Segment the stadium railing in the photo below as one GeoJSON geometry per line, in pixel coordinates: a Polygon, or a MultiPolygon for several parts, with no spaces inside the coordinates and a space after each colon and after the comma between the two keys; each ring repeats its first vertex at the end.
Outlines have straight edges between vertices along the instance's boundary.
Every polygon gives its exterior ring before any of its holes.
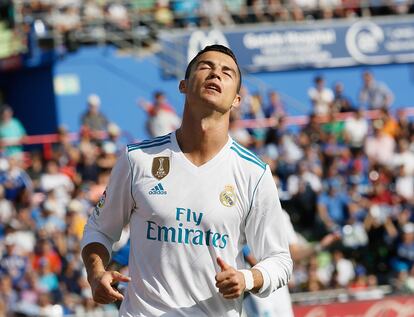
{"type": "MultiPolygon", "coordinates": [[[[59,138],[58,134],[45,134],[41,135],[29,135],[24,137],[21,141],[21,145],[40,145],[47,146],[59,142],[59,138]]],[[[278,123],[278,118],[269,118],[267,119],[254,119],[240,120],[236,121],[237,126],[247,128],[260,128],[275,127],[278,123]]],[[[310,117],[306,115],[300,115],[298,116],[287,116],[282,119],[285,126],[302,126],[308,123],[310,117]]],[[[369,110],[364,112],[365,119],[374,120],[380,117],[380,110],[369,110]]],[[[343,121],[352,116],[351,112],[337,113],[334,117],[337,121],[343,121]]],[[[414,117],[414,107],[408,107],[397,110],[402,112],[404,116],[410,117],[414,117]]],[[[122,137],[125,137],[129,143],[140,141],[134,138],[128,131],[122,131],[122,137]]],[[[73,132],[69,134],[68,132],[70,141],[75,142],[79,140],[80,133],[73,132]]],[[[315,119],[320,123],[328,122],[329,116],[319,116],[315,119]]],[[[104,139],[108,136],[104,131],[100,135],[100,139],[104,139]]],[[[7,146],[7,139],[3,139],[2,144],[7,146]]]]}

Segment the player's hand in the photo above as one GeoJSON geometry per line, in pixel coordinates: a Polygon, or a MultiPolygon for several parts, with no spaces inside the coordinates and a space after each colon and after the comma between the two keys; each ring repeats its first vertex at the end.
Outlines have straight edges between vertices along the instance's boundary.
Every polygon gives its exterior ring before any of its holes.
{"type": "Polygon", "coordinates": [[[246,286],[244,277],[243,273],[239,272],[234,268],[229,265],[222,259],[218,257],[217,259],[217,263],[221,269],[221,272],[217,273],[215,277],[216,281],[216,286],[226,299],[233,299],[237,298],[242,295],[244,291],[246,286]]]}
{"type": "Polygon", "coordinates": [[[112,303],[118,300],[123,300],[123,296],[117,289],[112,286],[118,282],[128,282],[131,280],[130,277],[121,274],[121,273],[114,271],[105,271],[95,275],[95,276],[91,278],[89,282],[91,286],[92,293],[94,301],[101,304],[105,304],[112,303]]]}

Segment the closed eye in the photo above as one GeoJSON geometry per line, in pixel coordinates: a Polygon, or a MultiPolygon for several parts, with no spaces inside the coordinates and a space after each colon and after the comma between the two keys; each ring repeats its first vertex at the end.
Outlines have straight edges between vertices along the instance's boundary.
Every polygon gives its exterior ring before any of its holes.
{"type": "Polygon", "coordinates": [[[234,74],[235,76],[235,72],[232,68],[225,66],[223,68],[223,73],[230,78],[233,78],[234,74]]]}
{"type": "Polygon", "coordinates": [[[232,78],[232,73],[229,71],[224,71],[223,73],[230,78],[232,78]]]}
{"type": "Polygon", "coordinates": [[[209,62],[201,61],[200,61],[197,68],[201,70],[210,69],[212,68],[212,66],[209,62]]]}

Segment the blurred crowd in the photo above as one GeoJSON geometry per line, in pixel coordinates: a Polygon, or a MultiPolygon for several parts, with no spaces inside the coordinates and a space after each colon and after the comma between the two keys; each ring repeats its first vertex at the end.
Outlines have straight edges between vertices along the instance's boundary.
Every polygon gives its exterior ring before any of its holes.
{"type": "MultiPolygon", "coordinates": [[[[393,113],[393,93],[386,84],[376,80],[372,72],[364,72],[358,98],[351,98],[346,94],[344,85],[338,81],[330,89],[322,76],[317,76],[308,93],[312,111],[304,125],[289,126],[286,121],[289,110],[277,91],[273,90],[266,96],[249,92],[248,87],[242,87],[242,106],[232,112],[230,133],[232,137],[261,156],[270,166],[274,174],[283,208],[288,212],[296,231],[311,243],[317,243],[325,234],[334,233],[340,236],[340,240],[325,250],[319,249],[309,258],[296,263],[290,287],[293,292],[310,292],[338,288],[361,290],[380,285],[391,285],[395,293],[414,293],[414,124],[402,110],[393,113]],[[243,119],[267,119],[272,123],[265,127],[243,125],[243,119]]],[[[62,126],[57,132],[57,141],[52,146],[39,149],[22,147],[20,143],[26,132],[10,106],[4,105],[0,111],[0,138],[2,150],[0,161],[0,317],[15,312],[23,316],[59,316],[84,313],[109,314],[116,310],[116,305],[98,305],[93,302],[80,255],[79,245],[85,223],[104,190],[118,154],[125,146],[121,140],[121,129],[107,118],[100,108],[101,98],[93,93],[87,100],[87,108],[80,118],[81,128],[76,139],[62,126]]],[[[167,133],[179,126],[180,120],[162,92],[156,91],[152,102],[140,100],[139,104],[148,115],[148,132],[153,136],[167,133]]],[[[112,264],[122,271],[127,270],[128,247],[128,227],[115,248],[112,264]]]]}
{"type": "Polygon", "coordinates": [[[110,34],[115,32],[125,40],[137,37],[144,42],[150,42],[156,38],[157,31],[161,29],[230,25],[250,23],[274,23],[288,21],[297,21],[340,18],[350,18],[364,16],[406,14],[414,12],[414,3],[410,0],[328,0],[321,1],[311,0],[173,0],[82,0],[13,0],[16,21],[22,23],[35,31],[37,37],[41,38],[61,34],[67,46],[76,46],[76,41],[90,41],[95,42],[104,41],[111,38],[110,34]]]}
{"type": "Polygon", "coordinates": [[[25,135],[24,127],[14,115],[10,106],[3,106],[0,112],[0,136],[3,154],[0,160],[0,316],[51,316],[56,317],[66,315],[89,316],[113,316],[117,308],[115,305],[99,306],[93,302],[80,254],[80,241],[87,218],[93,206],[97,204],[106,186],[110,172],[115,163],[117,154],[123,146],[119,141],[120,131],[118,126],[108,121],[100,111],[100,97],[92,94],[87,101],[88,107],[81,118],[82,128],[76,142],[64,127],[59,128],[57,142],[50,148],[27,150],[18,143],[25,135]]]}

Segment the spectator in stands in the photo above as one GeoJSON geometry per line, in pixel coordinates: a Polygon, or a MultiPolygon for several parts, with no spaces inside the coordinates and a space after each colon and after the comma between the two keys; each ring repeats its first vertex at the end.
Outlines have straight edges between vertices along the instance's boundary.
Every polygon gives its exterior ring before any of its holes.
{"type": "Polygon", "coordinates": [[[52,317],[50,316],[62,317],[63,315],[63,307],[59,304],[53,304],[53,300],[52,302],[53,297],[47,292],[43,292],[39,295],[38,304],[38,314],[39,316],[43,316],[52,317]]]}
{"type": "Polygon", "coordinates": [[[264,13],[267,11],[264,3],[262,0],[247,0],[246,3],[248,15],[247,13],[247,19],[248,23],[255,23],[268,22],[268,16],[264,13]]]}
{"type": "Polygon", "coordinates": [[[62,126],[58,127],[57,131],[58,141],[57,143],[53,144],[53,154],[49,155],[48,159],[54,159],[58,162],[61,167],[67,166],[67,167],[71,166],[72,168],[75,163],[76,159],[79,155],[79,148],[75,147],[71,137],[66,127],[62,125],[62,126]]]}
{"type": "Polygon", "coordinates": [[[224,1],[220,0],[201,0],[200,3],[200,7],[199,11],[201,16],[201,21],[202,25],[217,27],[224,25],[230,25],[235,24],[231,17],[225,5],[224,1]]]}
{"type": "Polygon", "coordinates": [[[363,148],[365,140],[368,134],[369,128],[368,121],[364,118],[362,110],[358,109],[357,111],[353,112],[351,117],[350,117],[345,120],[344,135],[345,141],[351,148],[353,152],[359,151],[363,148]]]}
{"type": "Polygon", "coordinates": [[[386,166],[388,166],[392,163],[392,159],[394,155],[394,151],[396,146],[395,140],[390,136],[386,134],[381,131],[383,125],[382,121],[376,120],[372,123],[373,127],[373,135],[368,136],[365,142],[365,152],[368,158],[373,162],[377,162],[386,166]]]}
{"type": "Polygon", "coordinates": [[[14,240],[11,236],[7,236],[4,242],[5,249],[1,255],[0,260],[0,276],[10,276],[13,287],[16,288],[21,282],[25,274],[28,267],[28,259],[26,256],[22,255],[17,252],[14,240]]]}
{"type": "Polygon", "coordinates": [[[347,287],[350,283],[355,277],[355,271],[353,263],[348,259],[346,258],[341,250],[335,250],[333,254],[333,259],[334,271],[336,272],[335,279],[336,277],[336,282],[339,286],[343,287],[347,287]]]}
{"type": "Polygon", "coordinates": [[[290,18],[288,7],[283,4],[282,1],[278,0],[268,0],[268,2],[267,9],[265,13],[269,20],[273,22],[284,21],[288,21],[290,18]]]}
{"type": "Polygon", "coordinates": [[[311,113],[308,118],[308,122],[307,123],[303,128],[301,132],[309,138],[309,141],[313,144],[321,145],[323,136],[321,125],[315,113],[311,113]]]}
{"type": "Polygon", "coordinates": [[[359,100],[360,106],[370,110],[375,109],[387,108],[390,107],[394,100],[394,95],[385,83],[379,82],[375,80],[373,73],[369,71],[365,71],[362,76],[363,80],[363,85],[359,93],[359,100]]]}
{"type": "Polygon", "coordinates": [[[251,108],[252,98],[252,96],[247,86],[242,85],[240,89],[241,102],[239,107],[240,108],[233,110],[238,112],[239,114],[240,119],[245,119],[249,112],[251,108]]]}
{"type": "Polygon", "coordinates": [[[315,211],[317,195],[318,195],[322,188],[322,184],[319,176],[312,172],[306,161],[301,161],[297,166],[297,172],[289,176],[287,180],[287,190],[291,197],[292,210],[299,222],[301,228],[314,228],[315,211]]]}
{"type": "Polygon", "coordinates": [[[333,111],[338,112],[349,112],[354,111],[354,107],[353,107],[351,99],[347,96],[345,95],[344,90],[344,84],[341,82],[336,82],[334,86],[334,98],[331,107],[333,111]]]}
{"type": "Polygon", "coordinates": [[[0,232],[2,227],[11,221],[14,216],[15,218],[15,208],[11,201],[5,198],[5,190],[4,186],[0,185],[0,232]]]}
{"type": "Polygon", "coordinates": [[[10,200],[17,204],[23,203],[22,199],[27,198],[26,193],[31,193],[33,188],[30,178],[26,172],[22,167],[22,160],[15,156],[13,156],[8,159],[0,159],[0,184],[4,185],[5,191],[5,197],[10,200]]]}
{"type": "Polygon", "coordinates": [[[103,142],[102,149],[105,150],[105,146],[109,146],[113,148],[115,148],[116,153],[118,154],[123,150],[125,145],[120,139],[122,135],[122,132],[119,126],[114,123],[110,123],[108,126],[108,138],[103,142]]]}
{"type": "Polygon", "coordinates": [[[404,174],[408,176],[413,176],[414,174],[414,153],[409,149],[409,145],[410,145],[408,140],[403,138],[398,140],[398,144],[397,151],[393,156],[392,163],[393,167],[397,167],[401,166],[404,170],[404,174]]]}
{"type": "Polygon", "coordinates": [[[179,27],[183,27],[185,28],[199,25],[199,18],[197,14],[199,10],[199,1],[195,0],[174,0],[171,4],[175,19],[175,25],[179,27]]]}
{"type": "Polygon", "coordinates": [[[97,160],[99,156],[99,147],[96,147],[96,145],[91,144],[91,147],[86,147],[82,154],[82,157],[77,166],[77,171],[81,177],[81,178],[84,183],[93,182],[97,182],[100,169],[97,160]]]}
{"type": "Polygon", "coordinates": [[[253,144],[253,139],[251,135],[249,133],[245,127],[239,126],[237,120],[239,120],[239,112],[233,111],[230,116],[229,131],[229,135],[240,144],[248,148],[253,144]]]}
{"type": "Polygon", "coordinates": [[[400,138],[409,139],[411,134],[412,136],[413,134],[413,125],[409,117],[404,109],[398,109],[396,114],[396,118],[398,126],[399,134],[396,139],[402,139],[400,138]]]}
{"type": "Polygon", "coordinates": [[[83,127],[88,128],[91,134],[92,140],[98,140],[102,139],[102,133],[107,131],[108,121],[105,115],[101,113],[99,109],[101,104],[101,100],[99,96],[95,94],[90,94],[87,101],[88,107],[88,111],[84,112],[81,118],[81,123],[83,127]]]}
{"type": "Polygon", "coordinates": [[[413,174],[409,174],[407,173],[407,169],[404,165],[400,165],[398,169],[398,173],[395,179],[395,188],[396,194],[400,196],[405,201],[410,202],[414,202],[413,200],[414,196],[414,179],[413,174]]]}
{"type": "Polygon", "coordinates": [[[41,205],[39,210],[35,210],[33,216],[36,222],[36,230],[41,231],[48,235],[50,235],[58,231],[63,231],[66,225],[63,218],[58,216],[53,205],[49,202],[46,201],[41,205]]]}
{"type": "MultiPolygon", "coordinates": [[[[260,94],[258,93],[252,95],[251,101],[249,105],[250,107],[245,114],[244,119],[248,119],[257,120],[264,119],[263,106],[263,101],[260,94]]],[[[253,146],[256,148],[260,148],[263,146],[266,134],[266,129],[259,127],[250,127],[247,129],[253,138],[254,142],[253,146]]]]}
{"type": "Polygon", "coordinates": [[[309,88],[308,95],[311,101],[313,108],[313,113],[317,115],[327,115],[330,111],[332,103],[334,99],[334,94],[330,88],[325,87],[325,81],[322,76],[318,76],[314,78],[314,87],[309,88]]]}
{"type": "Polygon", "coordinates": [[[247,23],[247,13],[248,9],[244,2],[244,0],[236,0],[238,1],[230,0],[224,0],[226,7],[232,18],[235,23],[238,24],[247,23]]]}
{"type": "Polygon", "coordinates": [[[79,6],[72,4],[67,4],[56,8],[52,12],[51,22],[53,26],[59,33],[63,35],[64,45],[64,49],[70,51],[74,51],[78,48],[78,44],[75,36],[76,32],[81,28],[81,22],[80,17],[79,6]]]}
{"type": "Polygon", "coordinates": [[[3,275],[0,279],[0,302],[3,302],[8,312],[13,312],[16,307],[18,300],[18,292],[13,287],[12,281],[11,277],[7,275],[3,275]]]}
{"type": "Polygon", "coordinates": [[[349,199],[344,191],[331,185],[328,188],[326,192],[322,192],[318,198],[317,207],[318,216],[318,220],[322,226],[322,232],[333,232],[339,230],[346,223],[347,219],[347,211],[349,199]]]}
{"type": "Polygon", "coordinates": [[[322,131],[324,132],[326,137],[327,142],[330,136],[334,137],[336,141],[339,144],[343,144],[345,123],[341,120],[337,120],[334,112],[330,111],[327,115],[327,122],[323,123],[322,126],[322,131]]]}
{"type": "Polygon", "coordinates": [[[62,268],[62,261],[57,252],[53,248],[51,242],[47,239],[43,239],[38,241],[36,248],[36,251],[31,261],[32,265],[32,268],[38,272],[40,271],[43,261],[47,261],[50,266],[50,271],[60,275],[62,268]]]}
{"type": "Polygon", "coordinates": [[[387,134],[395,139],[400,133],[398,123],[394,117],[390,114],[389,109],[385,108],[381,108],[380,111],[380,115],[379,120],[383,121],[382,122],[382,127],[381,129],[383,133],[387,134]]]}
{"type": "Polygon", "coordinates": [[[139,104],[147,113],[148,117],[147,124],[147,128],[150,136],[155,137],[164,135],[169,133],[177,129],[181,123],[180,119],[177,115],[174,109],[167,101],[164,93],[160,91],[156,91],[153,96],[153,102],[151,103],[144,101],[140,101],[139,104]]]}
{"type": "Polygon", "coordinates": [[[285,108],[281,100],[280,96],[278,92],[274,90],[270,90],[272,91],[269,91],[268,96],[269,102],[264,109],[264,114],[266,118],[272,118],[270,117],[278,118],[285,115],[285,108]]]}
{"type": "Polygon", "coordinates": [[[131,27],[131,23],[130,18],[128,13],[128,9],[125,4],[121,1],[115,0],[117,1],[111,1],[106,4],[105,10],[105,14],[106,18],[109,23],[108,27],[112,30],[116,31],[123,30],[129,30],[131,27]]]}
{"type": "Polygon", "coordinates": [[[40,180],[40,187],[44,192],[48,192],[53,191],[58,202],[62,206],[68,203],[70,199],[71,194],[74,188],[74,184],[68,176],[59,171],[58,163],[54,160],[51,160],[46,163],[46,167],[45,172],[42,176],[40,180]]]}
{"type": "Polygon", "coordinates": [[[414,265],[414,223],[408,223],[403,226],[402,231],[402,238],[400,243],[397,247],[397,251],[398,261],[404,263],[408,266],[408,270],[411,270],[414,265]]]}
{"type": "Polygon", "coordinates": [[[9,156],[17,154],[18,155],[22,153],[23,149],[21,144],[23,137],[27,134],[23,126],[19,120],[13,116],[13,111],[11,107],[7,105],[3,105],[0,111],[0,139],[2,151],[4,152],[4,155],[9,156]]]}
{"type": "Polygon", "coordinates": [[[169,0],[163,0],[159,1],[156,1],[156,3],[154,9],[154,19],[159,26],[166,28],[170,28],[174,27],[174,16],[172,10],[170,9],[170,5],[169,0]]]}

